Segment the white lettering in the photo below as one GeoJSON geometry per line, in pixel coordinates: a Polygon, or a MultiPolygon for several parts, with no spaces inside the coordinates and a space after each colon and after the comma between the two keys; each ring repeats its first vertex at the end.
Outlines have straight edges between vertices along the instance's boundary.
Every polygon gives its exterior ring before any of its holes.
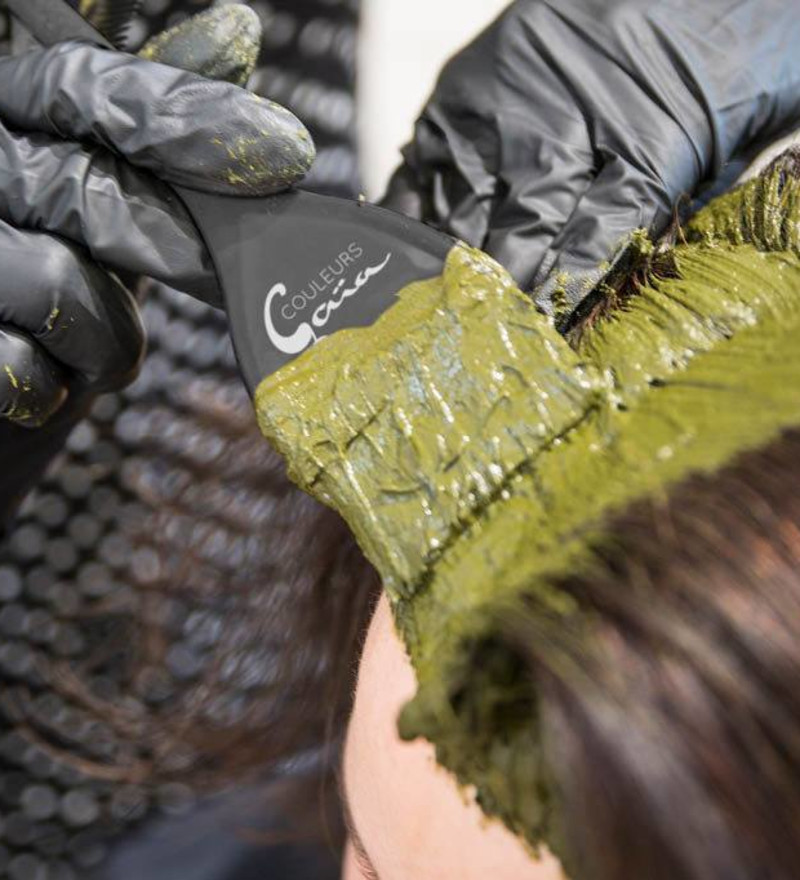
{"type": "MultiPolygon", "coordinates": [[[[272,315],[272,304],[276,297],[284,297],[288,294],[286,286],[280,283],[273,286],[267,294],[264,309],[264,318],[266,330],[271,343],[281,351],[287,354],[298,354],[310,345],[316,343],[320,337],[312,328],[311,324],[320,329],[326,325],[334,312],[340,308],[345,301],[353,296],[365,286],[369,280],[382,272],[390,261],[393,253],[389,252],[381,263],[364,269],[358,273],[352,286],[345,289],[345,281],[341,280],[336,284],[330,299],[316,308],[312,314],[310,323],[302,322],[291,335],[283,335],[275,327],[272,315]]],[[[352,253],[363,250],[356,245],[352,245],[347,249],[352,253]]],[[[290,301],[292,307],[299,310],[295,302],[299,295],[295,295],[290,301]]],[[[286,318],[286,303],[281,310],[281,314],[286,318]]]]}
{"type": "Polygon", "coordinates": [[[293,334],[287,336],[283,335],[275,328],[272,317],[272,303],[275,298],[286,296],[287,292],[285,285],[279,283],[273,286],[266,296],[264,310],[264,320],[267,334],[272,344],[281,351],[287,354],[298,354],[318,339],[307,322],[300,324],[293,334]]]}

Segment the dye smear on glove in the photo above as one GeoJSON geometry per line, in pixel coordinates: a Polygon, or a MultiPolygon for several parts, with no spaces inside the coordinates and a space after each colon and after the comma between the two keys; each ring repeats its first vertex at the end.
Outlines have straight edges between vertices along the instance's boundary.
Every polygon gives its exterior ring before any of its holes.
{"type": "Polygon", "coordinates": [[[139,57],[198,73],[209,78],[244,86],[255,68],[261,44],[262,29],[257,13],[247,6],[232,4],[215,7],[193,16],[150,39],[139,51],[139,57]]]}
{"type": "Polygon", "coordinates": [[[305,489],[342,513],[382,576],[418,679],[418,693],[399,718],[401,736],[424,736],[436,745],[438,760],[466,784],[475,784],[481,806],[535,846],[545,842],[564,859],[557,806],[537,725],[537,696],[507,632],[508,616],[537,613],[592,633],[578,606],[552,586],[563,575],[592,569],[593,548],[612,538],[603,532],[606,518],[637,499],[657,494],[694,472],[718,470],[740,451],[763,445],[800,418],[800,185],[782,163],[699,213],[686,231],[687,241],[671,249],[669,277],[648,276],[626,308],[589,332],[576,353],[491,259],[463,247],[453,249],[442,277],[410,286],[373,327],[343,331],[325,340],[260,385],[256,406],[263,432],[287,458],[292,476],[305,489]]]}
{"type": "MultiPolygon", "coordinates": [[[[256,66],[261,45],[262,28],[257,15],[251,8],[237,3],[222,3],[195,15],[154,37],[137,53],[143,58],[241,86],[246,83],[256,66]]],[[[234,138],[211,138],[210,145],[215,152],[222,151],[226,157],[221,175],[226,193],[232,188],[244,195],[257,195],[280,190],[304,177],[313,163],[316,153],[314,143],[307,129],[288,111],[280,105],[259,95],[250,94],[254,105],[252,119],[264,119],[262,129],[253,126],[251,135],[234,138]]]]}
{"type": "MultiPolygon", "coordinates": [[[[259,18],[251,8],[235,3],[227,3],[195,15],[154,37],[144,45],[138,54],[142,58],[200,74],[209,78],[244,86],[255,68],[260,50],[262,30],[259,18]]],[[[261,192],[266,182],[280,190],[280,180],[285,180],[287,185],[303,177],[314,162],[315,150],[311,137],[303,125],[298,123],[292,132],[297,144],[290,149],[277,147],[274,130],[266,129],[251,136],[234,139],[214,139],[211,144],[227,154],[229,166],[223,175],[227,185],[255,194],[261,192]],[[286,163],[288,153],[297,154],[297,164],[286,163]]],[[[283,137],[287,134],[286,121],[294,118],[282,106],[252,93],[252,102],[268,106],[281,120],[283,137]]]]}

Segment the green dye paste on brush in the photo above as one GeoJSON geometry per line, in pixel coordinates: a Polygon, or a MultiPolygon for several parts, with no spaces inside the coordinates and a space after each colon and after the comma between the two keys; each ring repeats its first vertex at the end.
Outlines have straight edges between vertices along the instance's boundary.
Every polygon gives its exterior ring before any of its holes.
{"type": "Polygon", "coordinates": [[[348,512],[348,521],[396,602],[415,593],[434,563],[478,510],[491,502],[512,474],[558,435],[567,433],[601,397],[594,372],[584,371],[577,357],[498,265],[478,251],[458,246],[451,251],[442,277],[413,284],[399,294],[398,302],[371,327],[340,331],[267,379],[257,391],[257,406],[263,430],[287,459],[293,480],[325,502],[348,512]]]}
{"type": "Polygon", "coordinates": [[[568,862],[559,838],[558,817],[537,724],[536,697],[503,633],[508,615],[537,613],[592,630],[578,607],[552,585],[559,577],[590,570],[609,515],[639,499],[656,495],[692,473],[717,471],[739,452],[765,444],[800,420],[800,185],[778,167],[707,207],[687,226],[686,241],[670,250],[668,278],[651,273],[624,309],[586,333],[576,352],[491,259],[462,245],[453,250],[441,277],[409,286],[373,327],[339,331],[263,382],[255,398],[262,431],[286,458],[297,484],[341,513],[384,580],[398,627],[417,674],[418,692],[399,718],[402,737],[424,736],[435,744],[438,760],[466,784],[475,785],[481,806],[535,846],[545,842],[568,862]]]}

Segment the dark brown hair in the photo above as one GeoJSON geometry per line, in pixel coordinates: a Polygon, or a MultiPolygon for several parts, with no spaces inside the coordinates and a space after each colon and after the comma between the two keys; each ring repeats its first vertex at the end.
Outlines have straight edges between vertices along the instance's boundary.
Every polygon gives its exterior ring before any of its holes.
{"type": "MultiPolygon", "coordinates": [[[[280,839],[310,839],[340,847],[343,835],[335,778],[340,743],[347,721],[362,637],[379,589],[379,581],[340,517],[292,486],[279,455],[271,450],[256,427],[247,394],[230,395],[230,386],[211,381],[180,386],[169,408],[153,404],[132,409],[145,436],[124,463],[118,480],[130,499],[131,515],[119,522],[121,541],[131,549],[116,588],[73,619],[91,648],[74,657],[41,659],[40,677],[83,720],[102,727],[108,749],[97,751],[97,733],[86,743],[67,738],[39,712],[37,693],[23,686],[6,689],[3,707],[20,733],[56,759],[70,764],[88,779],[105,780],[110,786],[136,785],[156,798],[160,786],[187,783],[196,791],[211,791],[244,782],[264,788],[265,814],[285,816],[280,839]]],[[[242,822],[259,829],[259,817],[245,816],[242,822]]],[[[257,839],[269,842],[267,835],[254,830],[257,839]]]]}
{"type": "MultiPolygon", "coordinates": [[[[381,585],[340,516],[299,491],[287,478],[284,461],[270,449],[253,423],[249,402],[238,419],[210,400],[204,403],[201,429],[225,439],[221,453],[212,463],[181,461],[186,477],[139,536],[139,546],[149,548],[159,561],[158,575],[146,588],[158,596],[177,596],[195,607],[224,607],[223,619],[206,673],[148,725],[154,759],[149,771],[151,781],[176,778],[209,788],[243,780],[261,780],[274,809],[276,798],[286,814],[285,838],[323,840],[338,849],[344,838],[335,779],[341,742],[349,715],[362,638],[381,585]],[[249,689],[247,699],[231,713],[217,711],[230,692],[231,670],[256,665],[261,653],[263,680],[249,689]],[[186,751],[193,757],[187,762],[174,759],[186,751]],[[184,517],[192,526],[186,531],[179,526],[184,517]]],[[[156,649],[145,665],[159,664],[170,645],[151,620],[142,621],[141,638],[156,649]]],[[[152,449],[153,457],[163,457],[165,450],[152,449]]]]}
{"type": "MultiPolygon", "coordinates": [[[[575,880],[787,880],[795,877],[800,847],[800,430],[789,432],[765,448],[746,453],[716,475],[691,477],[671,490],[665,500],[638,501],[610,522],[614,542],[596,547],[599,564],[592,578],[568,578],[557,586],[575,597],[591,630],[569,628],[535,614],[513,623],[513,635],[535,679],[551,768],[561,801],[562,828],[575,880]]],[[[149,781],[184,777],[208,786],[284,768],[299,755],[322,752],[313,773],[284,778],[281,794],[303,816],[304,830],[342,842],[333,777],[348,716],[361,641],[380,585],[340,518],[290,485],[282,464],[248,423],[210,405],[204,410],[208,429],[227,435],[224,452],[212,467],[187,454],[170,463],[184,473],[158,515],[141,529],[138,545],[158,557],[152,578],[137,589],[202,604],[230,598],[227,625],[215,647],[211,672],[132,732],[153,756],[143,772],[149,781]],[[209,724],[207,707],[226,694],[224,670],[259,644],[269,645],[274,673],[230,723],[209,724]],[[203,528],[181,529],[182,516],[205,510],[203,528]],[[186,748],[194,755],[190,762],[172,760],[186,748]]],[[[132,624],[141,669],[156,666],[170,646],[162,622],[146,614],[132,624]]],[[[153,440],[153,460],[165,454],[153,440]]]]}
{"type": "Polygon", "coordinates": [[[561,799],[561,831],[576,880],[789,880],[796,877],[800,855],[800,431],[790,431],[767,447],[746,453],[714,476],[694,476],[672,489],[666,500],[637,502],[610,523],[614,542],[595,548],[600,565],[590,578],[568,578],[558,585],[577,600],[590,627],[572,630],[535,616],[513,629],[537,684],[551,770],[561,799]]]}

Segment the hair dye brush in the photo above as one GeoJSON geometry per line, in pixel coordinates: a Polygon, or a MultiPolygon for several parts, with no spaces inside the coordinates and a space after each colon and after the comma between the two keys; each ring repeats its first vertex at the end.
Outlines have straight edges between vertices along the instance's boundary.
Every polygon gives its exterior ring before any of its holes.
{"type": "Polygon", "coordinates": [[[143,0],[66,0],[72,7],[77,9],[87,21],[118,49],[123,49],[126,45],[131,25],[135,17],[142,7],[143,0]]]}
{"type": "MultiPolygon", "coordinates": [[[[363,202],[318,195],[293,189],[276,195],[257,197],[237,197],[207,194],[172,185],[195,222],[211,256],[223,295],[235,351],[243,378],[251,395],[262,380],[321,339],[340,329],[371,324],[394,302],[396,293],[411,282],[438,275],[453,244],[451,237],[401,215],[363,202]]],[[[113,50],[114,45],[64,0],[6,0],[9,10],[45,46],[69,40],[86,40],[113,50]]]]}

